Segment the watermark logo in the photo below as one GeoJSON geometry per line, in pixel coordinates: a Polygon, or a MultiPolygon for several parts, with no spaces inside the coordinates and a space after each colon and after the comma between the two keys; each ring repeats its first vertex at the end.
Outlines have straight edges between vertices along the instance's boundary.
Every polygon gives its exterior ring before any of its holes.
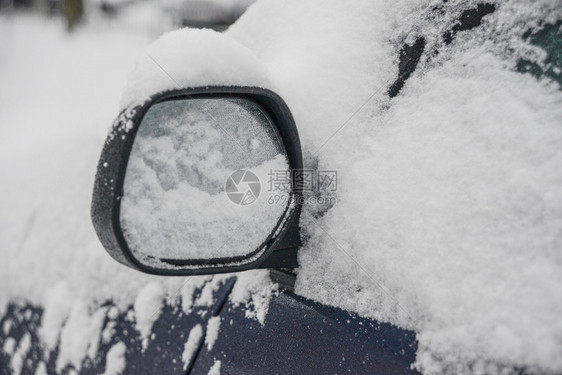
{"type": "MultiPolygon", "coordinates": [[[[272,170],[267,173],[268,178],[267,183],[267,200],[268,204],[276,204],[288,202],[291,192],[297,190],[301,191],[304,195],[297,197],[301,200],[296,203],[302,204],[331,205],[335,203],[335,194],[338,189],[338,175],[336,170],[272,170]]],[[[254,203],[260,195],[262,186],[258,176],[249,170],[237,170],[227,178],[225,186],[225,191],[230,200],[235,204],[244,206],[254,203]]]]}
{"type": "Polygon", "coordinates": [[[268,177],[269,191],[272,192],[278,191],[287,192],[294,190],[300,190],[305,194],[309,193],[313,194],[322,192],[327,193],[332,193],[338,191],[338,178],[336,170],[325,170],[303,169],[290,171],[286,170],[269,170],[268,177]]]}
{"type": "Polygon", "coordinates": [[[251,170],[237,170],[228,177],[225,184],[225,191],[229,199],[234,203],[238,205],[249,205],[255,202],[259,197],[261,190],[261,184],[259,179],[251,170]]]}

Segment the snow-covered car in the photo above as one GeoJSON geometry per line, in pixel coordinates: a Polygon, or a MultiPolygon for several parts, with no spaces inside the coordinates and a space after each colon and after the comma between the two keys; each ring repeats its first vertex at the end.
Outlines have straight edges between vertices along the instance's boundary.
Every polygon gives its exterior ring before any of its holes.
{"type": "MultiPolygon", "coordinates": [[[[210,30],[182,29],[163,35],[143,52],[124,87],[119,111],[103,147],[94,184],[91,216],[99,242],[116,262],[110,261],[97,242],[56,255],[57,268],[67,255],[72,278],[51,277],[42,303],[30,303],[26,296],[6,302],[0,323],[0,365],[7,373],[160,374],[562,374],[562,193],[562,81],[561,77],[562,9],[558,1],[517,2],[405,1],[294,1],[260,0],[223,34],[210,30]]],[[[33,271],[54,265],[42,256],[40,265],[29,259],[33,271]]],[[[24,220],[23,238],[35,221],[35,213],[24,220]]],[[[0,269],[14,279],[17,275],[13,267],[0,269]]]]}

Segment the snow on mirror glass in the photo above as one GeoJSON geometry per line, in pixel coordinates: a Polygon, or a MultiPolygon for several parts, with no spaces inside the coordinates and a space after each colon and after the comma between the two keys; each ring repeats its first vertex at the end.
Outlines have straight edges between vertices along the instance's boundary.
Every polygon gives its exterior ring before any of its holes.
{"type": "Polygon", "coordinates": [[[125,239],[134,256],[144,264],[160,266],[182,260],[246,257],[259,250],[275,229],[289,204],[290,184],[284,188],[272,189],[274,176],[289,176],[289,166],[282,142],[268,115],[255,103],[247,99],[233,98],[206,98],[171,100],[158,103],[149,108],[140,125],[131,152],[124,183],[124,192],[120,209],[120,222],[125,239]]]}

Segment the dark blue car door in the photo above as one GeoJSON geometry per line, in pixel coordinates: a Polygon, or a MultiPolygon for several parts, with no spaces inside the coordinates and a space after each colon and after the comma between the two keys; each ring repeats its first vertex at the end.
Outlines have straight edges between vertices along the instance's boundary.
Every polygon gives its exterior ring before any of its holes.
{"type": "Polygon", "coordinates": [[[246,317],[245,307],[240,306],[236,307],[228,300],[219,313],[221,319],[220,330],[217,340],[210,351],[205,345],[201,348],[191,372],[193,374],[206,374],[220,360],[220,374],[379,374],[383,375],[402,374],[418,374],[409,367],[414,362],[417,345],[414,333],[386,323],[380,323],[351,314],[339,309],[322,305],[298,296],[290,292],[281,292],[270,300],[268,313],[263,325],[255,319],[246,317]]]}
{"type": "MultiPolygon", "coordinates": [[[[31,341],[30,347],[18,361],[21,365],[21,374],[34,374],[42,366],[48,374],[71,373],[76,370],[81,374],[101,374],[105,372],[107,352],[117,343],[124,343],[126,365],[122,374],[140,375],[147,374],[205,374],[220,361],[220,374],[385,374],[415,374],[410,368],[415,359],[416,345],[415,334],[387,323],[381,323],[355,315],[339,309],[318,304],[287,291],[282,291],[271,297],[264,325],[254,318],[247,317],[246,305],[235,306],[228,298],[236,279],[231,278],[224,281],[213,294],[212,304],[208,306],[195,306],[192,312],[186,314],[179,305],[165,305],[153,326],[147,347],[143,349],[142,340],[131,319],[127,318],[129,310],[114,317],[106,317],[104,328],[110,327],[112,332],[109,340],[100,339],[96,358],[85,358],[79,370],[67,365],[61,372],[56,369],[58,348],[46,353],[39,343],[38,330],[42,323],[43,308],[23,302],[12,302],[0,320],[0,348],[5,348],[10,340],[17,349],[26,339],[31,341]],[[197,325],[201,326],[202,332],[189,361],[185,364],[184,349],[191,331],[197,325]],[[220,316],[220,327],[217,339],[210,349],[204,342],[210,318],[220,316]]],[[[15,356],[0,350],[0,374],[11,374],[15,356]]],[[[202,291],[196,289],[195,297],[202,291]]]]}

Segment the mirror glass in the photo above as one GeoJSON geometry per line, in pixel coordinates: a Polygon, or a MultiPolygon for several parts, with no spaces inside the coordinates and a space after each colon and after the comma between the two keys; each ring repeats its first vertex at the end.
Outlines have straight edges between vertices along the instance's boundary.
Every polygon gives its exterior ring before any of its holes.
{"type": "Polygon", "coordinates": [[[268,114],[256,103],[244,98],[196,98],[164,101],[151,106],[143,118],[135,138],[126,171],[120,208],[120,222],[125,239],[134,256],[142,263],[160,267],[175,261],[204,260],[249,256],[261,247],[275,229],[288,206],[291,189],[288,160],[280,137],[268,114]]]}

